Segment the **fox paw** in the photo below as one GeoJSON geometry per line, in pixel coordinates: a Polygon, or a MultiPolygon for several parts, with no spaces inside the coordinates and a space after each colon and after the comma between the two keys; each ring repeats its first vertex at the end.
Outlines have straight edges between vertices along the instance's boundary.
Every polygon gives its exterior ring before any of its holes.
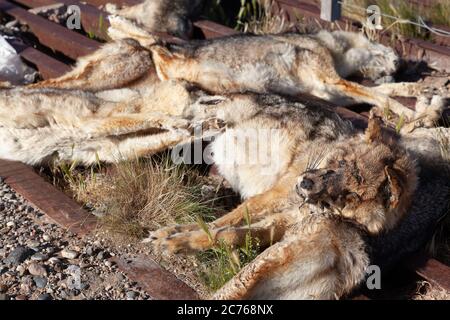
{"type": "Polygon", "coordinates": [[[181,252],[183,248],[182,241],[180,241],[180,239],[168,237],[164,237],[166,238],[161,238],[153,239],[148,242],[153,248],[155,251],[160,253],[167,254],[176,254],[181,252]]]}
{"type": "Polygon", "coordinates": [[[431,99],[425,96],[419,96],[417,100],[415,114],[414,119],[403,128],[402,131],[411,132],[415,129],[420,127],[429,128],[435,127],[437,123],[441,117],[443,112],[445,108],[446,103],[445,99],[438,95],[434,95],[431,99]]]}
{"type": "MultiPolygon", "coordinates": [[[[187,254],[193,253],[197,251],[207,249],[211,246],[211,242],[208,237],[204,232],[200,231],[194,231],[188,232],[176,233],[166,237],[155,237],[155,233],[147,242],[151,244],[151,245],[156,252],[172,254],[184,253],[187,254]]],[[[162,235],[162,233],[158,233],[157,235],[162,235]]]]}
{"type": "Polygon", "coordinates": [[[156,241],[167,238],[173,235],[181,233],[184,233],[197,230],[199,225],[195,224],[189,224],[187,225],[175,225],[167,227],[164,227],[154,231],[151,231],[148,236],[148,237],[143,240],[142,239],[142,243],[153,243],[156,241]]]}

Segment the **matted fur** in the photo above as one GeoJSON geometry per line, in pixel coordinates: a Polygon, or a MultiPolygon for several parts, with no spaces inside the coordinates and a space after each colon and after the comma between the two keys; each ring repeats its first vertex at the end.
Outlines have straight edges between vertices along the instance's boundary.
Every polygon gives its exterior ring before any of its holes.
{"type": "Polygon", "coordinates": [[[414,122],[420,119],[423,125],[428,125],[438,120],[444,108],[444,100],[437,97],[425,107],[415,112],[388,96],[394,94],[405,96],[418,96],[422,90],[420,84],[383,84],[370,89],[343,78],[360,73],[372,78],[375,78],[391,74],[396,71],[398,58],[391,48],[371,42],[359,33],[338,31],[332,32],[322,31],[315,35],[304,35],[294,34],[255,36],[249,35],[239,35],[206,41],[171,46],[155,45],[150,47],[157,72],[160,79],[181,79],[194,83],[203,89],[217,93],[250,91],[258,93],[269,92],[296,96],[305,92],[337,104],[343,105],[359,102],[367,103],[377,106],[382,114],[387,108],[399,117],[403,116],[406,123],[405,130],[410,131],[414,128],[414,122]]]}
{"type": "Polygon", "coordinates": [[[140,26],[151,32],[166,32],[182,38],[189,38],[193,32],[193,26],[191,20],[199,16],[206,1],[202,0],[146,0],[141,3],[134,6],[126,7],[119,9],[114,5],[109,4],[105,8],[111,13],[129,19],[140,26]]]}
{"type": "MultiPolygon", "coordinates": [[[[242,245],[249,231],[266,250],[240,272],[213,296],[219,299],[333,299],[341,297],[356,287],[364,278],[369,258],[364,240],[365,234],[377,234],[381,231],[392,229],[405,214],[410,205],[417,181],[417,173],[414,160],[393,140],[382,135],[379,122],[375,117],[364,135],[355,133],[348,124],[335,115],[315,106],[305,107],[289,100],[267,96],[236,95],[223,108],[237,108],[233,103],[252,105],[254,112],[236,120],[236,111],[227,113],[230,117],[223,120],[236,124],[213,143],[215,162],[220,172],[246,200],[235,210],[209,224],[208,234],[197,224],[166,227],[151,233],[146,242],[151,242],[157,249],[170,252],[193,252],[210,248],[220,241],[224,241],[230,245],[242,245]],[[232,130],[246,130],[250,128],[260,130],[275,129],[280,138],[270,142],[269,148],[276,144],[282,144],[276,148],[281,154],[274,155],[278,164],[269,171],[259,162],[250,164],[236,160],[236,155],[249,152],[245,145],[236,145],[236,139],[227,139],[227,135],[233,135],[232,130]],[[233,150],[232,159],[223,159],[224,149],[233,150]],[[247,213],[252,220],[249,226],[246,220],[247,213]]],[[[257,145],[265,146],[264,141],[258,141],[257,145]]],[[[246,159],[252,155],[248,154],[240,159],[246,159]]]]}
{"type": "MultiPolygon", "coordinates": [[[[404,119],[406,124],[402,129],[406,132],[412,131],[417,125],[429,127],[439,119],[444,107],[443,97],[435,97],[414,112],[389,96],[419,96],[423,90],[422,85],[415,83],[387,83],[369,89],[356,83],[345,80],[345,77],[358,74],[373,79],[391,75],[397,70],[399,58],[391,48],[370,41],[360,33],[339,31],[321,31],[316,34],[307,35],[293,34],[253,36],[248,34],[243,34],[206,41],[198,41],[180,45],[170,45],[158,44],[153,36],[147,39],[141,35],[136,39],[151,50],[158,76],[161,80],[174,79],[186,80],[208,91],[223,94],[250,91],[258,93],[270,92],[295,96],[302,93],[309,93],[334,103],[343,105],[356,102],[368,103],[377,106],[383,114],[388,109],[404,119]]],[[[114,39],[121,39],[128,36],[133,37],[136,32],[128,32],[123,20],[111,21],[110,35],[114,39]]]]}

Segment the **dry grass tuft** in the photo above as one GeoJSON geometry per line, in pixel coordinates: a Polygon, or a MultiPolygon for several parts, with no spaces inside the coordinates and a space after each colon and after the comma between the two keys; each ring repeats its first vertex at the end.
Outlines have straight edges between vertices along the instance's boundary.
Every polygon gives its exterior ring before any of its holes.
{"type": "MultiPolygon", "coordinates": [[[[365,24],[367,17],[365,10],[353,7],[352,5],[366,8],[373,3],[377,5],[381,8],[381,13],[408,20],[418,22],[418,16],[422,17],[428,25],[450,26],[450,3],[436,3],[430,8],[422,6],[413,5],[403,0],[344,0],[343,15],[347,17],[361,22],[365,24]]],[[[388,29],[395,34],[410,37],[427,39],[431,36],[426,29],[409,24],[399,23],[395,23],[395,20],[386,17],[382,17],[382,24],[385,29],[382,32],[388,29]]]]}
{"type": "Polygon", "coordinates": [[[101,202],[105,207],[106,213],[102,219],[102,223],[107,230],[113,233],[136,238],[141,238],[145,236],[148,230],[153,230],[166,225],[178,223],[192,223],[198,218],[210,220],[217,211],[210,201],[202,199],[200,177],[193,174],[191,170],[183,166],[175,166],[166,158],[161,160],[148,159],[122,162],[115,166],[110,174],[105,177],[108,182],[107,187],[103,190],[101,202]]]}
{"type": "MultiPolygon", "coordinates": [[[[104,228],[110,234],[136,240],[145,236],[148,230],[153,230],[166,225],[177,223],[191,223],[200,218],[208,221],[214,218],[214,214],[222,214],[223,210],[218,203],[220,199],[214,198],[205,198],[202,194],[202,187],[206,184],[195,170],[184,166],[172,164],[168,155],[130,161],[123,161],[106,169],[99,165],[88,169],[78,168],[75,163],[69,165],[64,163],[54,166],[53,175],[54,179],[65,181],[65,188],[79,202],[90,208],[94,208],[94,213],[101,216],[101,221],[104,228]]],[[[62,181],[56,181],[60,186],[62,181]]]]}
{"type": "MultiPolygon", "coordinates": [[[[237,24],[237,29],[245,33],[262,34],[280,34],[294,29],[296,24],[287,20],[282,12],[276,14],[273,5],[273,0],[263,0],[259,1],[253,0],[243,1],[238,17],[237,24]]],[[[300,15],[297,18],[297,23],[300,24],[302,19],[300,15]]]]}

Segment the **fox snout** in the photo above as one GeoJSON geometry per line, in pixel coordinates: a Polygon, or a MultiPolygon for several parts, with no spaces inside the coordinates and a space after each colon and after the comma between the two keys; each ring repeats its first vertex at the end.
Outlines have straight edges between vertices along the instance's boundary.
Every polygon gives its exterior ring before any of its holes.
{"type": "Polygon", "coordinates": [[[336,178],[337,173],[335,171],[326,169],[317,169],[315,170],[311,170],[304,173],[300,176],[296,185],[296,193],[308,202],[316,202],[320,200],[325,195],[329,193],[333,188],[329,188],[334,184],[333,182],[336,178]]]}

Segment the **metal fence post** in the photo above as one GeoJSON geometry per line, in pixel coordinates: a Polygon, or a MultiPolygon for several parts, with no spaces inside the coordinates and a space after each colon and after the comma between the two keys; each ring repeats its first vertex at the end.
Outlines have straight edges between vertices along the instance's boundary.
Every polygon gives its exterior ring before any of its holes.
{"type": "Polygon", "coordinates": [[[332,22],[341,18],[341,0],[321,0],[321,12],[320,16],[322,20],[328,21],[332,22]]]}

